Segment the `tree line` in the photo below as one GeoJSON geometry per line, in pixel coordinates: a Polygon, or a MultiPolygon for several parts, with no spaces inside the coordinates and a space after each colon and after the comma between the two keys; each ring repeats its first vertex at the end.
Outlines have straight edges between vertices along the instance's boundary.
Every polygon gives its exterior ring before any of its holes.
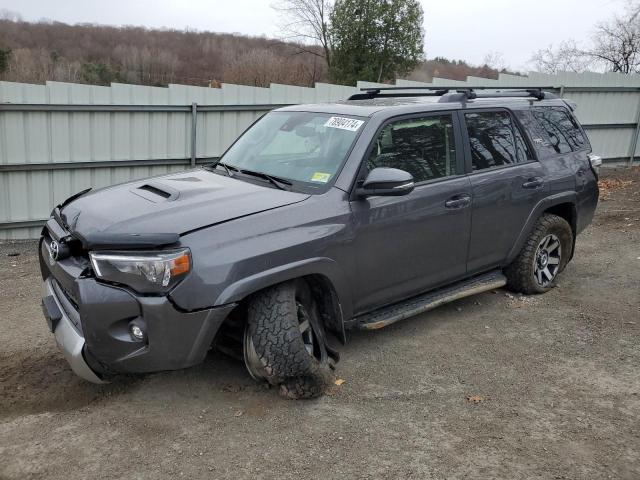
{"type": "Polygon", "coordinates": [[[69,25],[54,21],[25,22],[17,15],[0,11],[0,80],[39,83],[49,80],[104,85],[114,82],[163,86],[173,83],[218,87],[221,82],[267,87],[271,82],[312,87],[317,82],[329,82],[353,85],[358,80],[388,82],[400,77],[429,82],[434,75],[463,80],[469,75],[497,78],[500,69],[493,65],[472,66],[463,61],[440,58],[425,60],[424,53],[423,11],[416,0],[299,0],[281,2],[278,6],[283,18],[281,38],[275,39],[234,34],[126,26],[121,27],[86,24],[69,25]]]}

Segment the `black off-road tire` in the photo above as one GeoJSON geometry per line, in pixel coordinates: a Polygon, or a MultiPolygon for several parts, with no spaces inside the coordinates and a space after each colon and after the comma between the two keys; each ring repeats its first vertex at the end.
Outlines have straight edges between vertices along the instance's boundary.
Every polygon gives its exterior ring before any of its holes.
{"type": "Polygon", "coordinates": [[[521,251],[511,264],[504,270],[507,280],[507,288],[515,292],[526,294],[537,294],[544,293],[555,287],[559,273],[563,271],[571,257],[573,246],[573,232],[568,222],[559,216],[551,214],[544,214],[538,219],[521,251]],[[545,285],[541,285],[537,280],[535,272],[538,259],[539,246],[550,235],[555,236],[560,242],[561,250],[558,268],[552,281],[545,285]]]}
{"type": "Polygon", "coordinates": [[[286,398],[297,399],[311,398],[321,396],[333,380],[333,376],[323,341],[324,333],[316,331],[323,328],[318,316],[318,310],[307,283],[301,280],[282,283],[255,294],[250,300],[248,307],[248,332],[261,368],[261,375],[272,385],[280,387],[280,394],[286,398]],[[300,331],[299,310],[303,306],[313,319],[310,323],[314,326],[314,333],[319,341],[313,355],[307,350],[300,331]]]}

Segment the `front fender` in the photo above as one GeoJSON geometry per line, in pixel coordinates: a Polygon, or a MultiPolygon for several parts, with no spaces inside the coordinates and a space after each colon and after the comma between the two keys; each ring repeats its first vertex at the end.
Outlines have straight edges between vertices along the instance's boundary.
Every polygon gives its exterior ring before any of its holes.
{"type": "Polygon", "coordinates": [[[262,271],[239,280],[227,286],[216,299],[214,306],[222,305],[241,301],[249,295],[265,288],[290,280],[310,275],[322,275],[332,284],[342,311],[343,320],[351,318],[353,310],[350,290],[343,272],[338,263],[327,257],[315,257],[286,264],[262,271]]]}
{"type": "Polygon", "coordinates": [[[517,256],[523,247],[536,222],[545,211],[557,205],[570,203],[575,208],[577,201],[577,196],[575,192],[563,192],[546,197],[538,202],[531,212],[524,226],[519,234],[518,238],[508,255],[506,262],[506,264],[510,264],[517,256]]]}

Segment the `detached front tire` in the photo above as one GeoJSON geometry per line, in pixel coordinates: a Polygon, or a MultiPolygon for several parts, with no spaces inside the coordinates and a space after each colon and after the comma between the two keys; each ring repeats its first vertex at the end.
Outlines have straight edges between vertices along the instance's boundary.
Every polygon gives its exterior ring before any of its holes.
{"type": "Polygon", "coordinates": [[[555,286],[559,273],[563,271],[571,257],[573,245],[573,232],[568,222],[559,216],[551,214],[544,214],[538,219],[521,251],[516,258],[504,271],[507,278],[507,288],[513,291],[525,294],[537,294],[546,292],[555,286]]]}
{"type": "Polygon", "coordinates": [[[280,387],[280,392],[284,397],[293,399],[312,398],[322,395],[333,379],[323,326],[320,320],[317,304],[307,283],[303,279],[280,284],[257,293],[250,299],[248,307],[248,319],[244,339],[244,358],[248,371],[255,379],[266,380],[269,384],[280,387]]]}

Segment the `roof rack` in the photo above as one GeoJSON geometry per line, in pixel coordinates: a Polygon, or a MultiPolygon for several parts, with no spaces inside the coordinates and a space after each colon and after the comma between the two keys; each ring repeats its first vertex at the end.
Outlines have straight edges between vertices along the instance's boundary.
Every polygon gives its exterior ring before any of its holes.
{"type": "Polygon", "coordinates": [[[389,97],[441,96],[439,102],[445,103],[450,102],[459,102],[479,98],[526,97],[530,97],[539,100],[554,98],[558,98],[555,94],[543,91],[545,89],[554,89],[554,87],[520,87],[484,86],[466,86],[400,87],[375,87],[361,88],[362,93],[351,95],[348,100],[360,100],[389,97]],[[483,92],[479,96],[476,90],[486,91],[487,90],[495,90],[492,92],[483,92]],[[407,90],[416,92],[406,92],[407,90]]]}

